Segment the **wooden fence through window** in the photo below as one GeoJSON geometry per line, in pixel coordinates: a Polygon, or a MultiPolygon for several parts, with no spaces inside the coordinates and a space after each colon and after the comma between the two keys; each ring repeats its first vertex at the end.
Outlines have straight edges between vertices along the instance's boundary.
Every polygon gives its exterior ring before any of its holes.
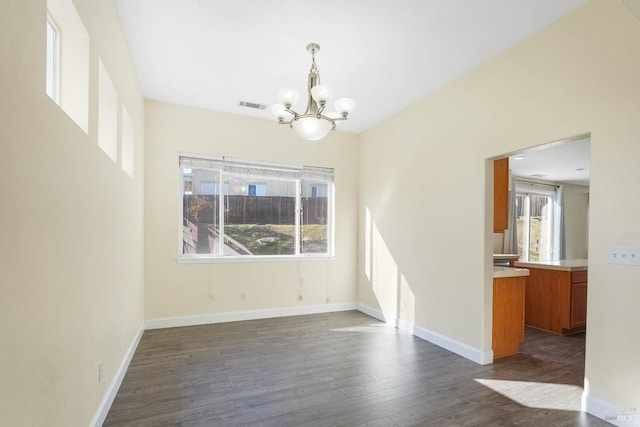
{"type": "MultiPolygon", "coordinates": [[[[272,224],[295,224],[295,197],[273,196],[256,196],[233,195],[224,197],[225,203],[225,224],[272,224]]],[[[183,210],[184,217],[197,224],[211,224],[218,223],[218,196],[212,195],[185,195],[183,201],[183,210]]],[[[302,198],[302,224],[327,224],[328,212],[327,198],[302,198]]]]}

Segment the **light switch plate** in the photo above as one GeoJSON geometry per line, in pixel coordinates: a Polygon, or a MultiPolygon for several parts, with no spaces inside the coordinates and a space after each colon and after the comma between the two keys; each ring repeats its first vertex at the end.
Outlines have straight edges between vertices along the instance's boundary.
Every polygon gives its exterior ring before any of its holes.
{"type": "Polygon", "coordinates": [[[638,265],[640,265],[640,248],[618,247],[613,248],[609,248],[608,253],[608,263],[611,264],[638,265]]]}

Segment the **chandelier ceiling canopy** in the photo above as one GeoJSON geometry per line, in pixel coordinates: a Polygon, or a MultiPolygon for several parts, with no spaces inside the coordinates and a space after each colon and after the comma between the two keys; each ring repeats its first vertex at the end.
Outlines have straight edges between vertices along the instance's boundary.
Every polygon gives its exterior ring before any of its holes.
{"type": "Polygon", "coordinates": [[[299,99],[300,95],[298,91],[290,89],[278,91],[279,104],[272,105],[272,111],[280,124],[289,124],[296,132],[301,137],[308,140],[318,140],[324,138],[330,131],[335,129],[337,121],[346,120],[348,115],[355,107],[355,101],[350,98],[339,98],[334,101],[334,107],[336,111],[325,112],[325,108],[328,101],[333,98],[333,91],[329,86],[320,84],[320,76],[315,61],[315,54],[321,49],[317,43],[311,43],[306,46],[312,57],[312,62],[308,77],[308,104],[305,113],[301,114],[292,109],[299,99]]]}

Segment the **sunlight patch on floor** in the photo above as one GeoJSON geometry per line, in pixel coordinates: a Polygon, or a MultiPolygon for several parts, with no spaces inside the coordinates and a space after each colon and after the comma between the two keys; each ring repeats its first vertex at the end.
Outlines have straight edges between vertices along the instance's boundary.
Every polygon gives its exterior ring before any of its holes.
{"type": "Polygon", "coordinates": [[[501,380],[489,379],[475,379],[475,381],[526,407],[560,410],[580,411],[583,388],[575,385],[533,382],[501,380]]]}

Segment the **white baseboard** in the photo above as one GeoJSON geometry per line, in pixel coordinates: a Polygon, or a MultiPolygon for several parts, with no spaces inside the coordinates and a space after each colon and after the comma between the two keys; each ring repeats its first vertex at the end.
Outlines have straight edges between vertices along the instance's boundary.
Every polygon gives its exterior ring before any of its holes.
{"type": "Polygon", "coordinates": [[[631,409],[620,408],[620,407],[588,394],[585,392],[582,397],[582,409],[588,413],[619,427],[633,427],[640,426],[640,414],[631,409]]]}
{"type": "Polygon", "coordinates": [[[483,351],[453,339],[397,318],[391,314],[391,316],[364,304],[358,303],[356,308],[360,311],[370,316],[390,324],[394,324],[398,328],[409,332],[415,336],[439,346],[479,364],[485,365],[493,362],[493,350],[483,351]]]}
{"type": "Polygon", "coordinates": [[[286,307],[282,308],[264,309],[248,311],[208,314],[189,316],[149,319],[145,321],[145,329],[156,329],[185,326],[191,326],[207,324],[221,323],[248,320],[253,320],[270,318],[323,313],[353,310],[357,309],[357,303],[330,303],[328,304],[286,307]]]}
{"type": "Polygon", "coordinates": [[[140,326],[134,338],[126,352],[124,357],[117,371],[115,376],[109,386],[106,393],[101,402],[90,424],[90,427],[101,427],[103,424],[124,378],[126,372],[136,350],[144,331],[144,321],[140,326]]]}
{"type": "Polygon", "coordinates": [[[383,322],[390,323],[396,323],[390,319],[386,318],[383,312],[361,303],[357,303],[357,310],[361,312],[379,320],[383,322]]]}

